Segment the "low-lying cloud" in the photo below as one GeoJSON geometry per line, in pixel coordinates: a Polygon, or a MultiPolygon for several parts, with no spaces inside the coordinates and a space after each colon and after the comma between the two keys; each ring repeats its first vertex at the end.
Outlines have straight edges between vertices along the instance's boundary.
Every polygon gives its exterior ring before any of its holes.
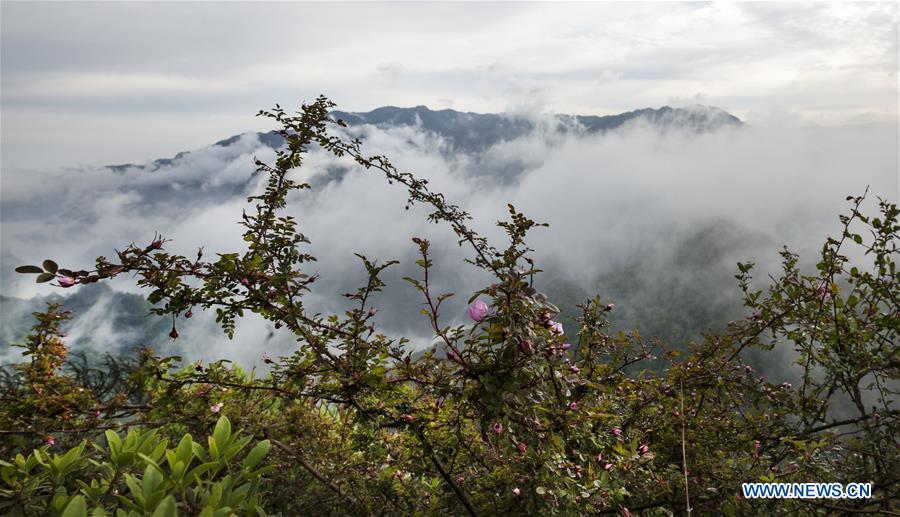
{"type": "MultiPolygon", "coordinates": [[[[785,244],[811,258],[827,235],[839,232],[837,217],[846,207],[845,197],[865,191],[898,201],[898,128],[896,124],[831,128],[775,126],[745,126],[702,133],[631,123],[616,131],[590,136],[555,132],[551,125],[476,154],[452,154],[443,139],[414,127],[348,129],[365,135],[366,152],[387,154],[398,168],[431,179],[431,186],[474,215],[474,228],[500,244],[501,233],[492,223],[507,216],[506,202],[551,227],[535,231],[530,242],[539,263],[547,272],[538,279],[538,289],[576,299],[595,291],[615,302],[623,317],[669,318],[667,325],[702,316],[703,303],[696,303],[691,314],[680,314],[679,295],[707,301],[710,315],[720,306],[737,306],[740,298],[733,278],[735,261],[756,260],[766,272],[776,268],[779,248],[785,244]],[[640,312],[655,303],[654,313],[640,312]]],[[[147,243],[157,231],[174,240],[169,249],[191,256],[199,245],[211,253],[244,249],[238,220],[247,195],[264,187],[264,178],[254,174],[253,157],[271,161],[274,153],[250,133],[228,146],[214,146],[196,151],[155,169],[81,169],[26,176],[4,174],[0,285],[4,295],[26,297],[52,291],[12,272],[13,267],[50,257],[79,268],[132,242],[147,243]]],[[[379,323],[387,333],[413,335],[415,347],[430,342],[427,322],[418,314],[420,299],[400,278],[415,273],[413,235],[434,241],[436,289],[458,292],[457,301],[446,309],[447,322],[463,321],[462,302],[489,279],[462,261],[469,251],[459,247],[448,228],[425,222],[425,207],[404,210],[406,192],[376,174],[315,151],[297,174],[317,187],[294,195],[289,210],[296,215],[318,261],[311,266],[322,278],[309,302],[318,311],[342,311],[346,306],[341,294],[364,282],[364,272],[353,253],[402,262],[384,275],[390,286],[378,299],[379,323]]],[[[289,337],[276,334],[268,323],[251,319],[239,325],[237,338],[230,343],[203,318],[182,332],[188,358],[228,358],[257,363],[263,352],[286,353],[294,344],[289,337]]],[[[136,291],[126,278],[113,283],[116,289],[136,291]]],[[[93,326],[73,327],[107,330],[92,311],[93,326]]],[[[101,341],[118,339],[105,331],[91,336],[101,341]]]]}

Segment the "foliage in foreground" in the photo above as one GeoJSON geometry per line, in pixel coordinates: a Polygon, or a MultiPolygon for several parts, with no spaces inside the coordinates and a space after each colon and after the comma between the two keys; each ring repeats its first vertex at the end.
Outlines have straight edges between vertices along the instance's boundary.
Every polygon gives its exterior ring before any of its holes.
{"type": "Polygon", "coordinates": [[[838,511],[898,511],[900,473],[897,396],[899,311],[897,271],[898,208],[881,200],[878,218],[859,212],[865,197],[853,198],[839,238],[825,242],[815,274],[802,274],[795,253],[783,251],[783,273],[762,291],[753,287],[752,264],[739,264],[738,278],[750,316],[721,333],[699,336],[686,353],[667,350],[636,332],[611,334],[607,318],[615,309],[597,297],[584,302],[574,330],[555,320],[559,310],[535,287],[540,271],[530,257],[525,235],[539,225],[511,207],[509,220],[498,223],[509,237],[505,247],[496,248],[469,228],[469,216],[415,176],[396,170],[384,156],[364,156],[359,141],[345,141],[329,132],[331,102],[321,98],[292,116],[279,109],[260,113],[277,121],[288,144],[273,164],[256,163],[269,182],[241,220],[248,249],[205,260],[201,250],[194,259],[167,253],[162,238],[118,252],[114,261],[101,256],[92,270],[64,270],[52,261],[19,269],[65,287],[135,274],[159,313],[173,318],[172,338],[178,338],[176,321],[200,309],[214,309],[225,333],[232,336],[237,319],[252,311],[297,337],[298,349],[290,356],[271,361],[272,371],[260,379],[226,362],[190,365],[146,351],[116,379],[87,368],[65,369],[67,349],[59,326],[68,316],[54,307],[42,314],[24,347],[27,361],[6,374],[0,411],[3,455],[23,455],[3,465],[3,489],[25,515],[101,508],[110,511],[202,513],[208,507],[224,513],[453,515],[460,514],[675,514],[826,514],[838,511]],[[355,307],[342,314],[314,315],[303,305],[317,278],[296,219],[284,213],[291,190],[310,188],[290,175],[314,145],[407,187],[410,203],[431,207],[430,220],[447,224],[471,253],[471,265],[491,273],[494,281],[469,297],[471,325],[445,325],[441,309],[450,294],[433,292],[433,278],[440,272],[426,239],[415,237],[420,275],[408,279],[442,348],[413,355],[405,342],[378,333],[376,295],[384,286],[379,274],[392,265],[360,257],[369,281],[347,297],[355,307]],[[180,483],[169,455],[153,448],[122,469],[111,463],[111,432],[97,439],[98,430],[130,427],[154,441],[208,433],[221,414],[258,441],[254,452],[275,445],[265,469],[252,471],[236,461],[212,458],[219,440],[189,445],[199,467],[211,459],[220,463],[180,483]],[[865,500],[745,500],[740,497],[741,482],[873,482],[873,498],[865,500]],[[802,382],[773,384],[755,375],[744,356],[750,350],[774,350],[792,349],[802,382]],[[79,458],[89,450],[80,440],[89,440],[97,455],[60,477],[61,466],[49,467],[48,447],[72,447],[79,458]],[[120,471],[129,491],[99,493],[120,471]],[[663,373],[646,366],[661,359],[670,365],[663,373]]]}
{"type": "Polygon", "coordinates": [[[87,516],[89,509],[92,516],[110,515],[114,507],[116,516],[127,517],[145,516],[168,517],[177,515],[179,505],[182,513],[210,516],[265,514],[260,503],[259,478],[274,467],[256,468],[268,453],[270,441],[262,441],[237,460],[252,438],[232,435],[229,419],[221,416],[208,440],[208,448],[193,440],[190,434],[184,434],[174,449],[156,430],[132,429],[123,437],[109,429],[103,436],[104,446],[91,443],[93,450],[88,450],[84,441],[61,455],[49,453],[49,445],[34,450],[27,457],[19,454],[10,462],[0,461],[0,474],[5,486],[0,493],[5,499],[0,508],[8,515],[60,514],[66,517],[87,516]]]}

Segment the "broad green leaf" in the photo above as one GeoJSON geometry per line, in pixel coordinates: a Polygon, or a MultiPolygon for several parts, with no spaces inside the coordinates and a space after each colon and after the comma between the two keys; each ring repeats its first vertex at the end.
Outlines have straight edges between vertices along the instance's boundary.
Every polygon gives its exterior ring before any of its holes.
{"type": "Polygon", "coordinates": [[[248,453],[243,462],[243,467],[247,469],[253,469],[267,454],[270,449],[270,440],[263,440],[253,447],[249,453],[248,453]]]}
{"type": "Polygon", "coordinates": [[[87,517],[87,506],[84,496],[78,495],[73,498],[66,506],[62,512],[61,517],[87,517]]]}
{"type": "Polygon", "coordinates": [[[174,496],[170,495],[165,497],[156,508],[151,517],[177,517],[177,508],[174,496]]]}
{"type": "Polygon", "coordinates": [[[230,421],[224,416],[219,418],[212,435],[215,440],[216,444],[221,451],[227,446],[231,433],[231,428],[230,421]]]}

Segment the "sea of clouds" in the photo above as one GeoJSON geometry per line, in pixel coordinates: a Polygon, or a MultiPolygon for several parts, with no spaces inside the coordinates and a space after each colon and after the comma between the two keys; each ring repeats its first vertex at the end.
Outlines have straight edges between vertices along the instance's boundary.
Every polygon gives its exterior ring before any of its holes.
{"type": "MultiPolygon", "coordinates": [[[[898,125],[804,127],[779,121],[700,133],[636,122],[604,134],[558,133],[546,118],[536,117],[536,131],[475,154],[453,153],[447,142],[416,127],[379,128],[368,126],[346,129],[353,136],[362,135],[367,152],[387,155],[398,168],[429,179],[431,187],[474,215],[473,228],[502,247],[502,232],[493,224],[507,216],[507,202],[551,227],[535,230],[530,243],[539,266],[546,270],[536,287],[551,293],[565,288],[583,294],[597,292],[626,311],[658,300],[660,286],[699,286],[711,304],[739,304],[734,262],[757,261],[761,279],[777,270],[779,249],[786,244],[811,262],[826,236],[840,232],[837,216],[848,208],[845,198],[869,190],[870,196],[898,200],[898,125]],[[605,288],[627,272],[634,275],[629,292],[605,288]]],[[[232,144],[194,150],[167,164],[115,170],[91,167],[42,172],[4,171],[2,197],[0,293],[22,298],[49,294],[55,289],[12,272],[16,266],[52,258],[67,267],[89,267],[98,255],[108,256],[130,243],[147,244],[158,233],[171,240],[166,248],[192,257],[201,245],[207,254],[245,249],[238,221],[248,195],[264,188],[265,178],[255,173],[254,159],[272,161],[275,153],[250,132],[232,144]]],[[[443,313],[447,323],[464,323],[464,299],[491,279],[463,261],[471,251],[458,245],[448,227],[426,222],[427,207],[405,210],[406,191],[378,175],[316,150],[295,176],[314,185],[314,189],[293,194],[288,211],[297,217],[318,261],[309,266],[322,277],[307,304],[317,312],[340,312],[348,308],[341,294],[353,290],[366,279],[355,252],[374,259],[402,261],[385,275],[389,287],[376,300],[378,325],[388,334],[409,336],[417,348],[431,343],[428,322],[419,315],[421,300],[401,278],[416,273],[414,236],[433,240],[435,290],[459,293],[443,313]]],[[[261,356],[288,353],[296,344],[264,322],[251,317],[240,323],[235,340],[227,341],[207,315],[179,325],[188,359],[226,358],[258,365],[261,356]]],[[[114,307],[100,306],[77,318],[72,332],[93,336],[94,346],[102,351],[123,340],[109,329],[106,316],[114,307]]],[[[111,284],[117,290],[138,292],[131,279],[118,279],[111,284]]],[[[677,319],[678,305],[668,309],[677,319]]]]}

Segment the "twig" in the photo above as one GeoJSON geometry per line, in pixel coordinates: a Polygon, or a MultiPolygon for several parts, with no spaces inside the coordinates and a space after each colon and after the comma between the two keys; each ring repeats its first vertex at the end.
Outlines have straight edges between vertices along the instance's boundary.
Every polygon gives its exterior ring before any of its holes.
{"type": "Polygon", "coordinates": [[[335,484],[320,473],[301,456],[296,450],[281,442],[272,438],[268,438],[271,443],[297,460],[303,468],[319,481],[336,494],[357,508],[364,509],[365,507],[358,502],[355,498],[350,495],[343,492],[339,486],[335,484]]]}
{"type": "Polygon", "coordinates": [[[681,379],[680,408],[680,412],[682,427],[681,440],[683,463],[683,469],[685,490],[686,508],[687,515],[691,516],[691,508],[689,492],[688,475],[688,470],[686,456],[686,426],[684,410],[684,398],[683,379],[681,379]]]}

